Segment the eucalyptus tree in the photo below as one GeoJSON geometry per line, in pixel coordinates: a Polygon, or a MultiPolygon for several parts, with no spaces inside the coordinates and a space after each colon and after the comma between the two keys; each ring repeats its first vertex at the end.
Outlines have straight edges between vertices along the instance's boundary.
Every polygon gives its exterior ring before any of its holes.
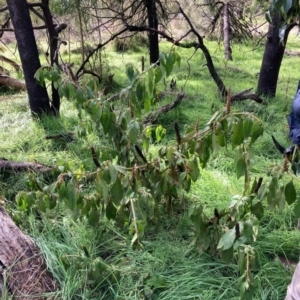
{"type": "Polygon", "coordinates": [[[26,0],[7,0],[8,8],[12,23],[13,24],[21,61],[25,79],[27,92],[28,93],[30,108],[33,114],[38,116],[44,113],[48,113],[51,111],[50,106],[50,102],[46,88],[38,84],[34,77],[35,73],[41,66],[39,56],[29,12],[29,9],[26,0]]]}
{"type": "Polygon", "coordinates": [[[298,26],[300,6],[299,5],[299,1],[285,0],[272,0],[269,5],[266,15],[266,18],[270,24],[269,25],[266,44],[259,77],[257,91],[260,94],[270,96],[276,96],[277,83],[280,69],[289,33],[294,26],[298,26]]]}
{"type": "Polygon", "coordinates": [[[205,0],[203,1],[195,1],[197,6],[202,10],[203,17],[206,21],[203,29],[207,35],[217,34],[223,39],[224,49],[224,55],[226,60],[232,60],[232,55],[231,42],[234,40],[240,41],[246,39],[251,39],[253,34],[252,34],[255,29],[255,25],[254,18],[258,11],[257,6],[253,5],[252,1],[246,0],[241,1],[239,0],[228,0],[224,1],[210,0],[205,0]]]}
{"type": "MultiPolygon", "coordinates": [[[[57,90],[52,84],[52,99],[49,98],[46,87],[38,84],[35,78],[35,73],[41,66],[34,33],[34,29],[31,18],[30,12],[34,14],[42,21],[42,25],[37,27],[40,29],[46,29],[48,33],[49,37],[50,59],[51,65],[58,64],[58,35],[66,26],[66,24],[59,24],[53,22],[53,18],[49,8],[49,0],[41,0],[41,2],[35,3],[28,3],[24,0],[19,1],[13,0],[7,1],[7,6],[1,9],[2,12],[9,11],[10,16],[15,34],[25,79],[27,92],[28,93],[30,108],[34,116],[40,116],[44,113],[58,115],[60,106],[60,98],[57,90]]],[[[0,31],[7,30],[2,28],[0,31]]]]}

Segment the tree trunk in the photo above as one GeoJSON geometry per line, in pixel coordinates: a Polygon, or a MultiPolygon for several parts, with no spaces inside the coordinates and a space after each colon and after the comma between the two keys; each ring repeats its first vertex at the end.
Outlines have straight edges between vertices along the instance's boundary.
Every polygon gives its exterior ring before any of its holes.
{"type": "Polygon", "coordinates": [[[268,35],[261,67],[259,77],[257,91],[258,94],[268,96],[275,96],[276,94],[277,83],[282,60],[284,55],[285,47],[289,32],[293,26],[290,26],[286,29],[285,34],[284,41],[280,43],[279,30],[279,26],[283,19],[279,14],[275,14],[272,20],[272,24],[269,24],[268,35]]]}
{"type": "Polygon", "coordinates": [[[56,284],[48,270],[47,270],[45,262],[38,248],[30,238],[22,233],[20,229],[15,225],[3,207],[0,206],[0,295],[6,289],[12,294],[14,299],[22,300],[29,299],[34,299],[38,300],[54,298],[49,295],[48,297],[45,295],[41,296],[42,293],[53,292],[57,289],[56,284]]]}
{"type": "MultiPolygon", "coordinates": [[[[42,8],[44,15],[47,28],[49,34],[50,54],[50,58],[51,66],[55,65],[54,64],[58,65],[58,36],[59,32],[55,30],[55,25],[53,24],[53,20],[49,7],[49,0],[42,0],[42,8]]],[[[52,105],[53,113],[58,116],[59,115],[60,103],[60,97],[58,91],[55,87],[53,81],[51,86],[52,92],[52,105]]]]}
{"type": "MultiPolygon", "coordinates": [[[[159,63],[159,46],[158,33],[156,32],[148,32],[149,47],[150,55],[150,64],[155,64],[159,63]]],[[[157,12],[156,7],[155,0],[144,0],[145,6],[147,10],[148,23],[148,27],[158,30],[158,25],[157,12]]]]}
{"type": "Polygon", "coordinates": [[[228,4],[226,1],[223,6],[223,27],[224,51],[225,59],[228,60],[232,60],[232,51],[230,45],[230,28],[228,12],[228,4]]]}
{"type": "Polygon", "coordinates": [[[32,25],[26,0],[7,0],[8,7],[10,15],[15,32],[18,48],[24,74],[31,112],[38,117],[45,113],[49,113],[51,112],[49,99],[46,87],[43,87],[39,85],[34,77],[35,73],[41,66],[40,61],[32,25]]]}

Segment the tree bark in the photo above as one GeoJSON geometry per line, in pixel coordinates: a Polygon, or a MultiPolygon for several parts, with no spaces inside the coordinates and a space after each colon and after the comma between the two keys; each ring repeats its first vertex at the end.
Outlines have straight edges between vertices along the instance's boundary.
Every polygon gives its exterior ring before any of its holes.
{"type": "MultiPolygon", "coordinates": [[[[58,65],[58,39],[59,31],[55,29],[58,28],[59,24],[53,24],[53,20],[49,7],[49,0],[42,0],[42,8],[44,15],[47,28],[49,35],[50,54],[50,58],[51,66],[55,65],[54,64],[58,65]]],[[[55,87],[53,81],[51,86],[52,92],[52,109],[54,114],[58,116],[59,115],[60,103],[60,97],[58,91],[55,87]]]]}
{"type": "Polygon", "coordinates": [[[14,299],[22,300],[29,299],[34,299],[38,300],[54,298],[53,295],[45,296],[46,295],[41,296],[42,293],[54,292],[57,288],[57,286],[51,274],[47,269],[45,261],[35,243],[27,236],[22,233],[20,229],[16,226],[7,213],[4,208],[0,206],[0,280],[0,294],[3,294],[1,289],[7,289],[12,294],[14,299]]]}
{"type": "Polygon", "coordinates": [[[284,38],[283,42],[280,41],[279,32],[279,26],[283,19],[279,14],[275,14],[272,20],[272,24],[269,24],[268,35],[261,67],[259,77],[257,91],[258,95],[270,96],[272,97],[276,95],[277,83],[282,60],[284,55],[286,42],[290,31],[293,25],[291,25],[286,29],[284,38]]]}
{"type": "MultiPolygon", "coordinates": [[[[150,64],[158,64],[159,62],[159,46],[158,33],[156,32],[148,32],[149,47],[150,55],[150,64]]],[[[158,31],[158,21],[155,0],[144,0],[145,6],[147,11],[148,23],[148,27],[153,28],[158,31]]]]}
{"type": "Polygon", "coordinates": [[[230,45],[230,28],[228,12],[228,4],[226,1],[223,6],[223,33],[224,51],[225,59],[228,60],[232,60],[232,51],[230,45]]]}
{"type": "Polygon", "coordinates": [[[51,113],[50,103],[46,87],[43,87],[39,85],[34,77],[35,73],[41,66],[37,47],[29,12],[26,0],[7,0],[8,8],[14,29],[18,47],[23,70],[26,84],[26,87],[29,99],[29,103],[31,111],[34,116],[39,117],[45,113],[51,113]]]}

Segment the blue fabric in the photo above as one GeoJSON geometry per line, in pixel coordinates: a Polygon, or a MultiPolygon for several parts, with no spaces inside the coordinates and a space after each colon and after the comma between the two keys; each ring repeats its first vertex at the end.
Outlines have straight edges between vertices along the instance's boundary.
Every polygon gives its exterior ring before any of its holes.
{"type": "Polygon", "coordinates": [[[288,122],[290,129],[289,137],[294,144],[300,145],[300,79],[299,81],[297,91],[293,101],[292,108],[292,110],[289,116],[288,117],[288,122]]]}

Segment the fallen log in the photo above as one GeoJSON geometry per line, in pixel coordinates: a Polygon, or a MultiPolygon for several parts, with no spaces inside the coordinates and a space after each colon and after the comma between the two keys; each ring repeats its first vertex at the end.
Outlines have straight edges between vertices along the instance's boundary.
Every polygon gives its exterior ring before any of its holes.
{"type": "Polygon", "coordinates": [[[18,172],[32,170],[30,171],[41,172],[43,173],[52,171],[52,168],[46,165],[38,163],[32,162],[22,162],[10,161],[6,159],[2,158],[0,158],[0,171],[9,171],[18,172]]]}
{"type": "Polygon", "coordinates": [[[11,87],[11,88],[19,91],[23,91],[26,90],[26,86],[25,83],[19,80],[6,75],[2,75],[4,74],[0,75],[0,86],[6,86],[11,87]]]}
{"type": "Polygon", "coordinates": [[[300,56],[300,52],[299,51],[295,51],[285,50],[285,54],[289,56],[300,56]]]}
{"type": "Polygon", "coordinates": [[[12,295],[14,299],[22,300],[29,299],[43,300],[48,299],[54,299],[53,291],[54,293],[57,289],[57,285],[52,275],[47,268],[45,261],[39,249],[32,240],[17,227],[3,207],[0,207],[0,296],[3,292],[7,291],[12,295]],[[48,292],[48,296],[44,294],[48,292]]]}

